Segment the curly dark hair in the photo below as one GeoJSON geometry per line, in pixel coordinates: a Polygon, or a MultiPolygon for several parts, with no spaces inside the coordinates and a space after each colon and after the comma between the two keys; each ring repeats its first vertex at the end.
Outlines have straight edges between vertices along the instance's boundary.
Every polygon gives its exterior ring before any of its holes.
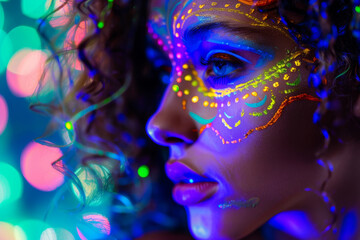
{"type": "MultiPolygon", "coordinates": [[[[147,39],[146,35],[147,3],[141,0],[119,1],[114,2],[110,0],[78,1],[64,0],[62,4],[45,18],[39,26],[39,31],[48,42],[53,54],[49,60],[47,71],[58,74],[53,79],[57,91],[52,100],[48,102],[34,102],[31,106],[32,110],[52,116],[53,120],[43,136],[37,139],[40,143],[56,147],[62,147],[66,153],[62,158],[53,163],[54,167],[67,176],[69,181],[76,186],[81,196],[78,211],[86,207],[93,199],[88,199],[76,171],[80,167],[88,168],[91,174],[96,176],[100,190],[113,193],[112,214],[112,237],[122,239],[131,239],[149,231],[159,230],[165,227],[174,231],[185,231],[185,211],[164,197],[171,195],[171,183],[161,170],[167,154],[167,149],[158,149],[145,133],[145,124],[160,101],[165,85],[157,81],[162,71],[156,70],[147,59],[146,54],[147,39]],[[65,8],[70,9],[66,14],[69,23],[59,29],[50,29],[49,23],[53,14],[65,8]],[[52,140],[53,131],[67,130],[69,140],[63,144],[52,140]],[[86,37],[76,45],[76,30],[71,32],[72,27],[80,28],[82,22],[86,23],[86,37]],[[104,181],[93,166],[94,163],[99,164],[111,172],[111,177],[104,181]],[[151,180],[140,178],[136,171],[142,165],[149,166],[151,174],[151,180]],[[83,66],[82,71],[73,70],[75,60],[80,60],[83,66]],[[67,35],[65,42],[70,40],[71,49],[66,49],[62,46],[64,35],[67,35]],[[124,208],[124,197],[132,203],[132,207],[124,208]],[[167,218],[166,222],[160,222],[161,218],[167,218]],[[50,38],[56,30],[56,37],[50,38]],[[151,181],[151,191],[148,187],[151,181]],[[75,156],[70,153],[75,151],[75,156]]],[[[41,83],[37,93],[41,93],[43,85],[41,83]]]]}
{"type": "Polygon", "coordinates": [[[308,46],[315,50],[316,54],[316,61],[312,73],[309,78],[309,84],[315,88],[322,101],[314,115],[314,122],[319,124],[322,128],[327,130],[330,134],[339,138],[354,137],[359,138],[359,120],[353,114],[354,105],[358,98],[360,89],[359,66],[359,55],[360,55],[358,30],[359,26],[359,13],[355,10],[359,3],[349,0],[318,0],[320,1],[309,0],[305,1],[295,0],[290,1],[280,1],[280,13],[288,27],[293,37],[301,44],[308,46]]]}
{"type": "MultiPolygon", "coordinates": [[[[166,227],[184,226],[184,213],[177,207],[171,214],[169,203],[162,205],[158,203],[165,200],[161,197],[170,193],[170,182],[164,179],[164,172],[156,169],[162,169],[163,162],[149,159],[165,159],[166,153],[158,148],[146,137],[145,130],[146,121],[155,110],[165,86],[158,81],[161,71],[153,66],[146,58],[146,49],[149,44],[146,35],[147,1],[135,0],[86,0],[76,1],[64,0],[63,4],[53,12],[55,12],[69,4],[71,10],[68,14],[69,23],[63,27],[55,39],[48,39],[47,20],[53,13],[44,19],[38,28],[44,38],[49,40],[49,46],[53,53],[48,70],[58,69],[59,74],[54,81],[58,87],[59,97],[47,104],[33,103],[33,109],[40,111],[46,105],[45,111],[58,120],[50,128],[62,128],[70,123],[77,145],[73,142],[65,146],[75,148],[79,153],[80,159],[73,163],[62,160],[61,164],[53,163],[58,170],[64,172],[64,165],[87,165],[95,160],[104,163],[111,170],[115,185],[111,190],[116,193],[129,193],[134,189],[127,184],[140,181],[134,170],[144,164],[149,165],[152,172],[152,181],[155,187],[152,195],[155,200],[145,212],[151,213],[156,209],[174,216],[180,211],[180,220],[166,227]],[[83,21],[87,22],[87,35],[78,45],[74,44],[72,50],[56,47],[63,36],[73,25],[83,21]],[[84,67],[82,72],[73,71],[70,62],[75,53],[84,67]],[[126,156],[126,161],[113,161],[112,155],[106,153],[117,153],[116,156],[126,156]],[[167,182],[161,187],[156,187],[159,180],[167,182]]],[[[324,134],[334,136],[339,139],[349,137],[359,138],[360,134],[359,121],[353,113],[353,107],[358,98],[360,90],[359,65],[360,47],[360,14],[355,10],[359,2],[350,0],[280,0],[276,6],[279,13],[294,39],[301,45],[313,49],[315,53],[309,84],[316,89],[319,96],[322,100],[314,116],[314,121],[324,130],[324,134]]],[[[135,222],[134,217],[128,217],[129,222],[121,221],[129,229],[135,222]]],[[[76,166],[66,174],[77,183],[76,175],[72,173],[76,166]]],[[[142,234],[134,230],[127,236],[132,237],[142,234]]],[[[259,7],[259,11],[265,11],[267,6],[259,7]]]]}

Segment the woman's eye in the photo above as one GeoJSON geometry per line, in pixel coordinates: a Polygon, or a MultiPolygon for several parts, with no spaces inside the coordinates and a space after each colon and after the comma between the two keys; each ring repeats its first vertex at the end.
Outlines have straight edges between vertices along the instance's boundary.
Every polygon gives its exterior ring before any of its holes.
{"type": "Polygon", "coordinates": [[[202,59],[202,63],[206,68],[204,79],[205,83],[210,87],[216,89],[226,88],[232,86],[239,77],[243,76],[246,69],[247,64],[251,64],[251,62],[243,58],[232,53],[221,52],[217,52],[209,55],[204,59],[202,59]]]}
{"type": "Polygon", "coordinates": [[[242,67],[241,64],[234,62],[227,61],[221,60],[214,60],[212,64],[212,70],[214,75],[217,76],[222,77],[227,75],[242,67]]]}

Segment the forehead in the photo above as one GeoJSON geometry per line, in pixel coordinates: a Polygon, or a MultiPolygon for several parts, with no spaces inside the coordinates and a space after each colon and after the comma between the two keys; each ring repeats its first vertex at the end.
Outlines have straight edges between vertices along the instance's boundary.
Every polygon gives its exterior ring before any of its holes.
{"type": "Polygon", "coordinates": [[[287,29],[279,24],[281,20],[277,12],[278,11],[271,11],[275,9],[277,0],[210,0],[151,0],[150,9],[150,21],[157,26],[156,28],[163,26],[162,35],[166,32],[171,35],[175,35],[175,25],[181,32],[188,27],[196,25],[200,23],[213,22],[227,22],[240,27],[250,26],[256,28],[266,28],[270,27],[279,31],[286,35],[287,35],[287,29]],[[261,8],[259,12],[257,8],[261,8]]]}
{"type": "MultiPolygon", "coordinates": [[[[272,4],[278,2],[278,0],[227,0],[227,2],[231,3],[233,2],[242,3],[249,6],[264,6],[272,4]]],[[[155,6],[156,5],[158,6],[168,4],[173,5],[177,3],[181,3],[186,5],[186,4],[194,2],[197,2],[197,0],[151,0],[151,5],[155,6]]],[[[224,2],[226,1],[219,0],[216,2],[224,2]]],[[[207,1],[205,2],[209,2],[211,1],[207,1]]]]}
{"type": "Polygon", "coordinates": [[[154,10],[154,8],[160,10],[165,13],[174,12],[176,9],[179,10],[188,6],[192,4],[193,5],[200,4],[204,4],[208,3],[214,5],[228,5],[237,4],[242,5],[242,9],[244,7],[250,8],[249,7],[253,8],[258,7],[264,7],[272,5],[277,3],[279,1],[277,0],[209,0],[156,0],[151,0],[150,2],[151,10],[154,10]]]}

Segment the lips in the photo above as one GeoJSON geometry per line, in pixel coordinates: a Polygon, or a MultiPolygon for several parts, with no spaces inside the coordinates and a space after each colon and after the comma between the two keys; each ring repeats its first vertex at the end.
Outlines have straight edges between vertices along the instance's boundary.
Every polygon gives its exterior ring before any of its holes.
{"type": "Polygon", "coordinates": [[[218,183],[212,179],[204,176],[202,176],[184,164],[179,161],[174,162],[166,164],[166,172],[168,176],[175,184],[173,191],[173,198],[178,204],[187,206],[196,204],[204,201],[210,198],[217,192],[218,188],[218,183]]]}

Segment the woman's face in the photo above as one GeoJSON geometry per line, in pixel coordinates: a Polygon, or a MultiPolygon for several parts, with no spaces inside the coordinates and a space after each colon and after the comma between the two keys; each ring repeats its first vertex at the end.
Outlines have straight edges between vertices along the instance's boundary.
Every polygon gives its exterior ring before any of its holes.
{"type": "Polygon", "coordinates": [[[320,174],[321,168],[316,162],[315,154],[323,142],[322,135],[312,122],[312,116],[319,100],[308,86],[309,65],[313,60],[310,50],[299,48],[291,37],[275,11],[271,11],[270,1],[258,1],[264,11],[260,12],[251,0],[219,0],[215,1],[199,0],[152,0],[148,32],[160,50],[172,62],[171,82],[168,86],[159,109],[150,120],[148,126],[148,132],[155,142],[170,147],[170,158],[166,165],[167,174],[176,184],[173,191],[173,199],[187,208],[189,225],[194,237],[202,239],[241,238],[251,233],[277,214],[295,209],[306,201],[308,193],[303,189],[318,187],[324,175],[320,174]]]}

